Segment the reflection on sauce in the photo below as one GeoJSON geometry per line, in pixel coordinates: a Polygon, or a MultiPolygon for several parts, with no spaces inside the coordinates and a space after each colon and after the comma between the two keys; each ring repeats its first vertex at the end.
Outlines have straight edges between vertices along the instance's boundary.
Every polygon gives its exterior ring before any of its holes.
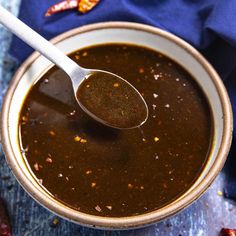
{"type": "Polygon", "coordinates": [[[123,80],[118,77],[111,74],[100,72],[95,72],[86,79],[81,83],[77,92],[77,98],[82,106],[94,117],[98,120],[105,124],[112,127],[123,128],[132,128],[137,127],[144,123],[147,117],[147,109],[143,100],[135,89],[123,80]]]}
{"type": "Polygon", "coordinates": [[[130,216],[152,211],[166,205],[188,190],[197,178],[204,167],[211,144],[212,130],[211,113],[207,101],[198,86],[187,72],[174,62],[166,57],[154,51],[140,47],[128,45],[112,45],[96,46],[75,52],[70,56],[83,67],[96,68],[110,71],[119,75],[133,84],[144,97],[149,109],[149,116],[144,125],[139,128],[127,130],[118,130],[106,127],[94,121],[81,110],[75,100],[69,79],[65,73],[55,67],[49,70],[34,86],[26,98],[21,113],[19,126],[20,140],[23,155],[25,156],[32,171],[41,184],[57,199],[82,212],[102,216],[130,216]]]}

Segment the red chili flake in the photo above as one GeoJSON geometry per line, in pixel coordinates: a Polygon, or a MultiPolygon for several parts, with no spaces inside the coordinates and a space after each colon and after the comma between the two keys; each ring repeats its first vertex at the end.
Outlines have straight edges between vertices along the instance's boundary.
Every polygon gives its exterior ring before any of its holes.
{"type": "Polygon", "coordinates": [[[0,235],[3,236],[10,236],[12,235],[11,231],[10,222],[9,224],[9,219],[8,215],[4,206],[3,200],[1,198],[0,201],[0,235]]]}
{"type": "Polygon", "coordinates": [[[220,236],[236,236],[236,229],[231,229],[223,228],[220,233],[220,236]]]}
{"type": "Polygon", "coordinates": [[[100,206],[98,204],[96,207],[95,205],[95,210],[99,212],[103,211],[102,210],[100,206]]]}
{"type": "Polygon", "coordinates": [[[139,69],[139,73],[144,73],[144,69],[142,67],[140,68],[139,69]]]}
{"type": "Polygon", "coordinates": [[[55,132],[51,130],[50,132],[49,130],[49,134],[52,136],[55,136],[57,134],[55,132]]]}
{"type": "Polygon", "coordinates": [[[49,8],[45,14],[45,16],[50,16],[55,13],[77,8],[81,13],[85,13],[89,11],[98,4],[100,0],[63,0],[53,5],[49,8]]]}

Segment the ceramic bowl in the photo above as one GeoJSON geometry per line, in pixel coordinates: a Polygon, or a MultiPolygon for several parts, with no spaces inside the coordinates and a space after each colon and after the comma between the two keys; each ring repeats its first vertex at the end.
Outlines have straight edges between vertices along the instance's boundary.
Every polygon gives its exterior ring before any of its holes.
{"type": "Polygon", "coordinates": [[[213,144],[207,163],[200,175],[190,189],[177,199],[169,204],[157,210],[148,213],[135,216],[115,218],[116,217],[101,217],[82,213],[71,208],[56,200],[44,190],[30,172],[20,151],[18,139],[18,121],[21,108],[25,98],[30,89],[40,76],[52,66],[51,62],[35,52],[19,68],[11,82],[3,104],[1,123],[2,130],[1,131],[2,143],[7,161],[18,181],[29,194],[38,202],[43,206],[62,217],[77,223],[91,227],[105,228],[110,229],[124,229],[144,226],[159,221],[176,213],[189,205],[203,193],[217,176],[223,166],[230,148],[232,133],[232,115],[230,102],[225,88],[221,80],[218,75],[209,63],[204,59],[202,55],[186,42],[174,35],[153,27],[141,24],[122,22],[109,22],[89,25],[69,31],[53,39],[52,42],[65,53],[69,53],[81,48],[93,45],[109,43],[126,43],[144,46],[160,52],[166,55],[184,67],[196,80],[207,97],[213,114],[214,137],[213,144]]]}

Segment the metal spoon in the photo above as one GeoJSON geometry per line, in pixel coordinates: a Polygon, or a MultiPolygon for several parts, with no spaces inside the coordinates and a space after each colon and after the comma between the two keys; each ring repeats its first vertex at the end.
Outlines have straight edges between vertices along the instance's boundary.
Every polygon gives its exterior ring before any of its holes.
{"type": "MultiPolygon", "coordinates": [[[[12,32],[25,42],[59,67],[68,74],[71,80],[76,100],[82,109],[90,116],[96,120],[106,125],[114,128],[123,129],[139,127],[147,120],[148,114],[148,108],[146,102],[138,91],[128,82],[119,76],[109,72],[100,70],[82,68],[78,64],[68,57],[61,51],[48,41],[5,9],[0,6],[0,22],[12,32]],[[113,114],[117,111],[122,111],[115,114],[116,120],[112,120],[112,117],[106,116],[98,112],[94,112],[92,108],[96,106],[101,107],[101,104],[94,104],[95,99],[87,96],[87,101],[93,101],[93,106],[86,106],[89,104],[80,99],[81,96],[76,96],[80,93],[83,93],[83,89],[81,89],[81,85],[88,79],[92,80],[93,78],[104,77],[104,76],[115,83],[119,80],[125,90],[129,92],[129,95],[132,101],[131,105],[135,103],[137,107],[134,112],[130,112],[128,105],[129,99],[124,103],[124,99],[117,103],[117,99],[122,98],[122,96],[115,96],[114,98],[110,98],[107,106],[100,110],[103,112],[107,112],[107,114],[113,114]],[[111,107],[116,109],[112,110],[111,107]],[[131,113],[133,117],[130,116],[131,113]]],[[[107,90],[107,88],[105,87],[100,90],[107,90]]],[[[105,82],[102,86],[106,86],[105,82]]],[[[93,94],[89,93],[92,97],[93,94]]],[[[112,84],[111,82],[106,84],[112,84]]],[[[94,94],[97,96],[100,94],[94,94]]]]}

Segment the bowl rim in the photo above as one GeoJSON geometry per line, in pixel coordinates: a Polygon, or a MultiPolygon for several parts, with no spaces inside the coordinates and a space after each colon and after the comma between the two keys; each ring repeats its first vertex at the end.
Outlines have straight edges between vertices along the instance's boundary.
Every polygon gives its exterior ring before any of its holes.
{"type": "Polygon", "coordinates": [[[7,162],[16,178],[23,188],[39,203],[51,211],[68,220],[90,227],[95,227],[105,229],[124,229],[142,227],[146,225],[154,223],[175,214],[189,205],[203,193],[213,181],[223,167],[230,149],[232,138],[233,122],[231,104],[226,90],[222,81],[217,73],[210,64],[198,51],[185,41],[174,35],[161,29],[151,26],[139,23],[123,22],[116,21],[118,22],[110,22],[96,23],[76,28],[61,34],[50,41],[55,44],[75,35],[91,31],[112,28],[116,28],[137,30],[146,32],[161,36],[173,42],[193,56],[204,68],[211,78],[218,92],[223,111],[223,129],[222,140],[220,146],[219,151],[211,169],[201,183],[198,184],[194,190],[174,204],[169,204],[157,210],[147,213],[135,216],[123,217],[104,217],[91,215],[74,210],[56,201],[49,200],[48,196],[38,191],[21,171],[17,164],[11,144],[10,137],[8,133],[9,111],[13,94],[22,76],[30,66],[40,55],[38,52],[33,52],[23,63],[16,72],[10,83],[3,102],[1,120],[1,141],[7,162]]]}

